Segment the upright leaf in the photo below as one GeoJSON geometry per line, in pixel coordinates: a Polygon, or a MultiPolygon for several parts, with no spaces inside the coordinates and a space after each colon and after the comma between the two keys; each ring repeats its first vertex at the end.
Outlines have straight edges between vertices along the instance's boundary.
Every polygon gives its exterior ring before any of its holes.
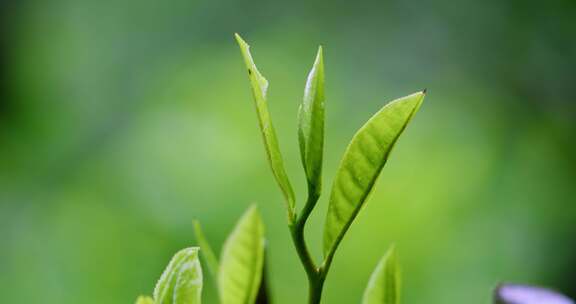
{"type": "Polygon", "coordinates": [[[265,244],[263,223],[255,206],[252,206],[242,217],[233,231],[226,241],[223,248],[221,259],[220,269],[218,277],[218,284],[220,296],[222,304],[252,304],[255,302],[262,276],[265,244]]]}
{"type": "Polygon", "coordinates": [[[154,299],[156,304],[197,304],[201,303],[202,284],[202,270],[198,258],[199,247],[190,247],[182,250],[176,253],[163,273],[156,286],[154,292],[154,299]]]}
{"type": "Polygon", "coordinates": [[[154,304],[154,300],[150,297],[146,296],[139,296],[136,301],[136,304],[154,304]]]}
{"type": "Polygon", "coordinates": [[[259,123],[265,146],[269,162],[274,176],[286,199],[289,215],[292,216],[294,212],[294,193],[284,168],[283,161],[275,131],[270,116],[267,103],[267,97],[268,81],[261,75],[256,66],[249,50],[249,45],[237,34],[234,35],[239,45],[246,65],[258,116],[259,123]]]}
{"type": "Polygon", "coordinates": [[[400,304],[400,273],[397,261],[395,249],[392,246],[380,261],[371,276],[367,287],[364,293],[362,304],[400,304]]]}
{"type": "Polygon", "coordinates": [[[366,201],[395,143],[423,101],[425,92],[419,92],[390,102],[371,118],[367,122],[354,136],[345,152],[336,175],[331,194],[324,232],[324,253],[327,259],[331,258],[347,230],[366,201]]]}
{"type": "Polygon", "coordinates": [[[193,222],[196,238],[201,249],[201,256],[203,256],[210,273],[215,280],[217,276],[219,267],[218,260],[206,238],[201,227],[200,223],[195,219],[193,222]]]}
{"type": "Polygon", "coordinates": [[[315,61],[311,70],[308,76],[305,88],[303,101],[299,109],[298,119],[299,123],[298,130],[300,149],[302,161],[307,178],[309,190],[314,191],[314,195],[319,195],[321,190],[321,182],[324,136],[324,103],[325,99],[324,88],[324,71],[322,47],[319,47],[315,61]]]}

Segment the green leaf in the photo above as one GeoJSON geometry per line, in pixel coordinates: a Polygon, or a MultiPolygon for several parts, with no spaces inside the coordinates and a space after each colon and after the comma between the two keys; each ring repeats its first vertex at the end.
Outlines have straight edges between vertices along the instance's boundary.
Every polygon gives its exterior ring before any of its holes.
{"type": "Polygon", "coordinates": [[[345,152],[336,175],[332,189],[324,232],[324,253],[327,260],[331,259],[347,230],[366,201],[397,140],[421,104],[426,92],[420,92],[393,101],[388,104],[366,122],[354,136],[345,152]]]}
{"type": "Polygon", "coordinates": [[[175,254],[156,285],[154,292],[154,299],[156,304],[192,304],[201,303],[202,281],[202,270],[198,258],[199,247],[190,247],[182,250],[175,254]]]}
{"type": "Polygon", "coordinates": [[[255,101],[258,119],[266,150],[269,163],[273,172],[275,178],[282,191],[287,203],[288,212],[291,218],[294,214],[295,202],[293,190],[284,168],[283,159],[280,150],[276,134],[270,116],[267,103],[267,96],[268,82],[261,74],[258,70],[254,62],[249,49],[249,45],[237,34],[234,35],[240,47],[248,72],[248,76],[251,84],[253,96],[255,101]]]}
{"type": "Polygon", "coordinates": [[[218,277],[218,284],[220,296],[222,304],[254,304],[262,277],[265,244],[263,223],[255,206],[253,206],[246,211],[225,243],[222,252],[220,270],[218,277]]]}
{"type": "Polygon", "coordinates": [[[136,304],[154,304],[154,300],[150,297],[146,296],[139,296],[136,301],[136,304]]]}
{"type": "Polygon", "coordinates": [[[364,293],[362,304],[400,304],[400,273],[396,255],[395,248],[391,247],[378,264],[371,276],[367,287],[364,293]]]}
{"type": "Polygon", "coordinates": [[[216,281],[217,277],[219,266],[218,260],[206,238],[201,227],[200,223],[195,219],[193,222],[196,238],[198,242],[201,249],[201,255],[204,259],[210,273],[216,281]]]}
{"type": "Polygon", "coordinates": [[[301,156],[307,178],[309,190],[314,191],[316,196],[319,196],[321,189],[321,183],[323,152],[324,136],[324,104],[325,100],[324,87],[324,72],[322,47],[320,46],[313,66],[308,76],[305,88],[303,101],[299,109],[298,119],[299,121],[298,132],[301,156]]]}

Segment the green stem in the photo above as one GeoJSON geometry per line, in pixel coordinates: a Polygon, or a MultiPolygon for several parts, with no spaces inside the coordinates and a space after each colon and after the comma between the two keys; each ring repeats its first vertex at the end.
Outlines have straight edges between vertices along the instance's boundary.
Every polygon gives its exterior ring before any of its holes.
{"type": "Polygon", "coordinates": [[[290,228],[292,239],[300,260],[303,265],[307,275],[309,286],[309,304],[318,304],[320,303],[324,280],[325,277],[321,269],[317,267],[308,249],[304,234],[304,229],[307,221],[312,211],[318,200],[319,196],[314,189],[309,189],[308,199],[300,215],[290,222],[290,228]]]}
{"type": "Polygon", "coordinates": [[[301,262],[303,265],[307,275],[309,279],[313,278],[317,276],[318,272],[317,268],[308,250],[304,237],[303,230],[303,226],[300,222],[300,220],[297,220],[294,226],[291,227],[291,231],[293,242],[301,262]]]}
{"type": "Polygon", "coordinates": [[[308,303],[311,304],[319,304],[321,301],[324,279],[322,278],[320,274],[319,274],[317,278],[314,280],[309,280],[309,296],[308,303]]]}

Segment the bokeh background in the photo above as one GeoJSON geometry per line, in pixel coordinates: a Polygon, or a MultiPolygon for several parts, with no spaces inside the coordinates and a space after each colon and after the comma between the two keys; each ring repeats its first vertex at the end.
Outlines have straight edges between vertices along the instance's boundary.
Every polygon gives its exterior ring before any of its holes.
{"type": "MultiPolygon", "coordinates": [[[[270,82],[270,106],[288,169],[301,205],[306,191],[297,148],[296,115],[306,77],[319,44],[324,45],[327,79],[327,135],[325,165],[325,195],[347,142],[362,123],[389,100],[426,88],[430,91],[424,105],[396,148],[372,197],[345,238],[326,284],[324,303],[358,303],[372,269],[391,243],[397,244],[403,269],[405,303],[489,303],[493,286],[502,281],[547,285],[576,298],[576,2],[569,0],[529,1],[511,0],[355,1],[173,0],[5,0],[1,2],[0,177],[0,290],[3,303],[132,303],[138,294],[149,294],[171,255],[181,248],[195,244],[191,220],[199,219],[217,251],[242,212],[255,201],[264,215],[269,243],[270,282],[274,303],[304,303],[306,279],[289,239],[282,199],[266,163],[246,74],[233,34],[239,31],[250,44],[258,66],[270,82]]],[[[307,231],[315,257],[320,258],[321,236],[327,201],[323,197],[307,231]]],[[[206,280],[205,303],[216,303],[213,284],[206,280]]]]}

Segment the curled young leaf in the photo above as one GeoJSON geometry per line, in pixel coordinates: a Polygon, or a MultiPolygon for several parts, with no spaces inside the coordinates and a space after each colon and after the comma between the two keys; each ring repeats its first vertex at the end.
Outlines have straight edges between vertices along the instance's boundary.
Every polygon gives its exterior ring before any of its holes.
{"type": "Polygon", "coordinates": [[[391,247],[378,264],[371,276],[367,287],[364,293],[362,303],[365,304],[400,304],[400,273],[396,255],[395,248],[391,247]]]}
{"type": "Polygon", "coordinates": [[[139,296],[136,301],[136,304],[154,304],[154,300],[151,297],[147,296],[139,296]]]}
{"type": "Polygon", "coordinates": [[[324,253],[327,260],[331,259],[341,240],[370,194],[382,169],[386,162],[394,145],[421,104],[426,93],[419,92],[390,102],[372,117],[357,131],[346,150],[336,175],[332,189],[324,232],[324,253]]]}
{"type": "Polygon", "coordinates": [[[313,191],[315,196],[319,196],[321,189],[321,182],[323,154],[324,134],[324,104],[325,100],[324,87],[324,72],[322,47],[319,47],[315,61],[311,70],[308,76],[305,88],[303,101],[299,108],[298,119],[299,123],[298,128],[299,141],[301,157],[307,179],[309,191],[313,191]]]}
{"type": "Polygon", "coordinates": [[[251,85],[261,131],[263,138],[268,159],[270,165],[274,176],[284,196],[287,203],[288,212],[291,217],[294,215],[295,202],[294,193],[285,170],[275,130],[268,110],[267,97],[268,82],[261,74],[258,70],[254,62],[247,43],[236,33],[235,37],[239,45],[241,51],[248,71],[248,75],[251,85]]]}
{"type": "Polygon", "coordinates": [[[501,284],[495,291],[495,303],[498,304],[574,304],[574,301],[560,293],[552,290],[540,287],[515,284],[501,284]]]}
{"type": "Polygon", "coordinates": [[[190,247],[182,250],[176,253],[158,281],[154,291],[154,300],[156,304],[197,304],[201,303],[201,296],[203,283],[202,271],[198,256],[199,247],[190,247]]]}
{"type": "Polygon", "coordinates": [[[218,285],[219,293],[222,304],[252,304],[256,299],[261,282],[263,267],[265,241],[264,236],[264,227],[260,216],[255,206],[253,206],[246,211],[226,241],[223,248],[218,278],[218,285]]]}

